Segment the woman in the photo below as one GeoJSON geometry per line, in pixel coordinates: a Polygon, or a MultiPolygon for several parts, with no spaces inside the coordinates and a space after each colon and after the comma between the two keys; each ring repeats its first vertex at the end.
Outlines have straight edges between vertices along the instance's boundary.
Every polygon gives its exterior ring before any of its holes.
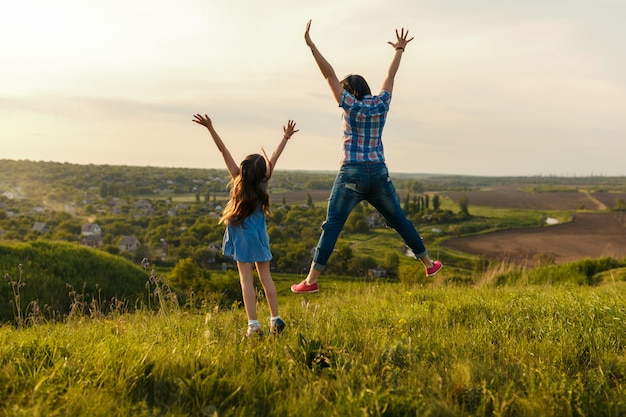
{"type": "Polygon", "coordinates": [[[343,129],[343,153],[340,170],[333,186],[328,206],[326,219],[322,226],[322,231],[309,272],[305,280],[290,287],[294,293],[313,293],[318,291],[318,279],[332,252],[349,214],[358,203],[364,200],[368,202],[381,213],[389,226],[396,230],[424,266],[428,277],[433,276],[443,267],[441,262],[431,260],[419,234],[402,210],[394,187],[390,179],[385,161],[382,140],[382,133],[392,94],[395,76],[398,70],[402,55],[407,45],[413,38],[407,40],[408,32],[402,29],[400,33],[396,30],[396,42],[387,42],[396,50],[379,94],[373,97],[365,79],[358,75],[350,75],[341,81],[337,77],[333,68],[321,54],[311,39],[309,32],[311,21],[306,25],[305,40],[312,52],[315,60],[328,84],[335,99],[343,111],[342,119],[343,129]]]}
{"type": "Polygon", "coordinates": [[[220,221],[227,225],[224,237],[223,251],[225,256],[233,257],[238,267],[244,304],[248,319],[247,336],[258,335],[263,336],[262,328],[257,317],[253,270],[255,265],[271,312],[270,329],[272,334],[278,334],[286,327],[279,315],[277,292],[270,271],[270,262],[272,258],[266,224],[266,216],[269,212],[270,203],[267,185],[277,162],[291,136],[297,132],[296,125],[292,120],[288,121],[287,127],[283,126],[283,137],[270,159],[264,154],[249,154],[238,166],[213,126],[211,119],[207,115],[195,114],[193,121],[207,128],[218,149],[222,155],[231,179],[230,199],[225,208],[220,221]]]}

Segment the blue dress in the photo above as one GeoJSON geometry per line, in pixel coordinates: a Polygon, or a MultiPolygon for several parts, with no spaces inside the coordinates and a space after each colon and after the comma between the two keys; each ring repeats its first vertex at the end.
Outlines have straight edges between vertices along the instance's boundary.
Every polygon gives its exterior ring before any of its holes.
{"type": "Polygon", "coordinates": [[[231,257],[235,260],[241,262],[266,262],[272,260],[272,255],[270,249],[265,216],[261,209],[257,208],[255,212],[244,220],[243,223],[235,226],[227,225],[223,240],[223,252],[225,256],[231,257]]]}

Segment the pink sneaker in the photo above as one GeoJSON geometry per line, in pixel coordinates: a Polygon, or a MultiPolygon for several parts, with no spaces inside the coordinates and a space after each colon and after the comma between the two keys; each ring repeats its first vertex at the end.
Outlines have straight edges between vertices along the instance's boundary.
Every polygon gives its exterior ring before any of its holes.
{"type": "Polygon", "coordinates": [[[305,280],[301,282],[302,283],[292,285],[291,287],[291,291],[295,293],[315,293],[319,291],[318,287],[318,283],[314,283],[310,285],[306,284],[306,280],[305,280]]]}
{"type": "Polygon", "coordinates": [[[426,268],[426,275],[427,277],[431,277],[435,275],[440,271],[443,266],[441,262],[437,260],[433,262],[433,266],[429,268],[426,268]]]}

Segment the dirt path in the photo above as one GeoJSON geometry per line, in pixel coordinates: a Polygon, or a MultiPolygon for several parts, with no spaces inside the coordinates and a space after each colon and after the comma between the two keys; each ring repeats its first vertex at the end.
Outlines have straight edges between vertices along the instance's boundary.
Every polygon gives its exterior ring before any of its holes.
{"type": "Polygon", "coordinates": [[[585,191],[580,191],[587,195],[588,198],[598,205],[599,208],[600,206],[600,210],[607,210],[607,206],[602,202],[598,199],[593,196],[589,191],[583,190],[585,191]]]}

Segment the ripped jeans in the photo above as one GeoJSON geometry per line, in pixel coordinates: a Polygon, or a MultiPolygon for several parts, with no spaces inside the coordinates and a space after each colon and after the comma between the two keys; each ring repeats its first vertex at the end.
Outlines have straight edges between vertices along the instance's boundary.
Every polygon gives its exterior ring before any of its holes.
{"type": "Polygon", "coordinates": [[[350,213],[357,204],[364,200],[371,204],[384,218],[388,226],[396,230],[418,259],[427,255],[427,251],[419,234],[412,223],[408,220],[402,209],[395,189],[389,177],[388,170],[384,161],[375,163],[344,163],[335,179],[328,205],[326,219],[322,226],[322,232],[315,251],[313,261],[313,267],[318,270],[323,270],[334,248],[340,233],[350,213]]]}

